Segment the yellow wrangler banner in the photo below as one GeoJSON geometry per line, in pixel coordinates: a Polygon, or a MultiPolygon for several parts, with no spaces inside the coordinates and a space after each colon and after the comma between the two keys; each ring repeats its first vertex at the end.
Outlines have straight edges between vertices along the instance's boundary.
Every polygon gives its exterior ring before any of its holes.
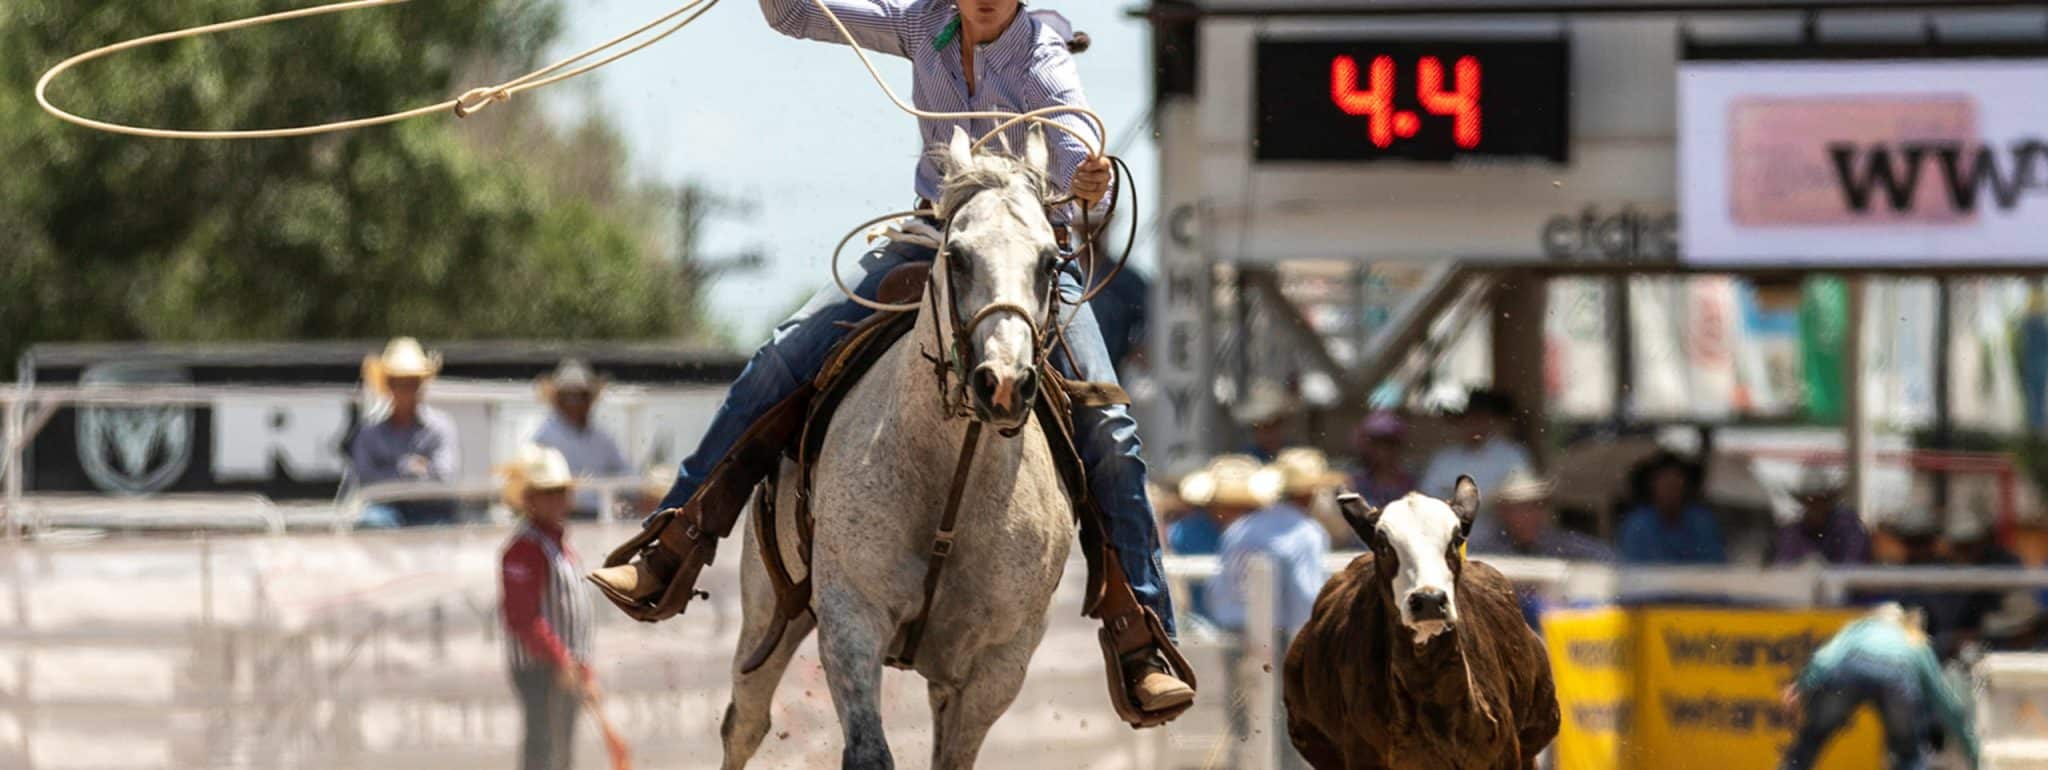
{"type": "MultiPolygon", "coordinates": [[[[1819,646],[1858,614],[1852,611],[1815,611],[1644,607],[1561,611],[1545,614],[1543,624],[1563,719],[1556,745],[1559,770],[1728,770],[1775,767],[1796,726],[1798,718],[1781,710],[1778,695],[1819,646]]],[[[1880,729],[1874,715],[1866,711],[1830,744],[1821,757],[1820,770],[1866,770],[1880,766],[1880,729]]]]}

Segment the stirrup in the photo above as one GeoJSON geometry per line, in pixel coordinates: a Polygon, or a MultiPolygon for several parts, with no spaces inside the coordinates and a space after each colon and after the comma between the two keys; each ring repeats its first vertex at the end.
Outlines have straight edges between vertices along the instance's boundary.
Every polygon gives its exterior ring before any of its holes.
{"type": "Polygon", "coordinates": [[[1104,626],[1098,633],[1105,663],[1111,702],[1119,718],[1136,730],[1167,724],[1193,707],[1194,700],[1159,712],[1139,710],[1130,675],[1124,660],[1126,654],[1150,645],[1164,659],[1168,672],[1195,690],[1199,688],[1193,668],[1171,641],[1157,615],[1147,608],[1139,608],[1138,612],[1104,619],[1104,626]],[[1142,625],[1133,627],[1133,621],[1141,618],[1142,625]]]}
{"type": "Polygon", "coordinates": [[[663,550],[679,562],[659,596],[637,600],[590,576],[585,579],[597,586],[603,595],[627,615],[642,622],[658,622],[682,613],[692,598],[708,598],[710,594],[695,589],[695,584],[703,567],[713,561],[717,536],[699,528],[694,515],[682,509],[665,509],[651,517],[642,531],[613,550],[603,563],[606,568],[628,564],[637,554],[647,561],[663,550]]]}

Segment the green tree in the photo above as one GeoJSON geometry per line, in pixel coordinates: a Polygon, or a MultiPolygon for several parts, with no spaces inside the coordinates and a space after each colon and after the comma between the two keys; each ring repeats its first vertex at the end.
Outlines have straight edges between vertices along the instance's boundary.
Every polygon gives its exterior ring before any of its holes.
{"type": "MultiPolygon", "coordinates": [[[[191,142],[110,135],[73,126],[43,114],[32,99],[33,83],[47,67],[73,52],[144,34],[304,5],[276,0],[214,0],[148,4],[107,0],[15,0],[0,6],[0,255],[0,362],[43,340],[203,340],[374,337],[403,333],[427,337],[644,338],[690,335],[699,325],[676,297],[689,279],[674,260],[666,191],[630,180],[620,139],[600,118],[562,129],[548,125],[530,99],[514,99],[463,121],[435,115],[396,125],[303,139],[191,142]]],[[[141,125],[186,128],[275,127],[362,116],[439,101],[456,92],[529,69],[560,27],[555,0],[437,0],[328,16],[124,52],[68,71],[51,89],[52,100],[78,113],[141,125]]]]}

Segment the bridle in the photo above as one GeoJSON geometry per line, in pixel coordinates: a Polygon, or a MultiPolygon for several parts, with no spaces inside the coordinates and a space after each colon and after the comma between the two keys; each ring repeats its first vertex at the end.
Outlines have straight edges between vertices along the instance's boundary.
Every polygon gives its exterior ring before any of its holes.
{"type": "MultiPolygon", "coordinates": [[[[1013,302],[993,302],[978,309],[964,321],[952,280],[955,254],[952,244],[954,218],[949,213],[941,218],[940,237],[930,275],[925,284],[923,307],[934,313],[933,342],[939,353],[925,352],[924,357],[933,364],[938,381],[942,413],[949,418],[963,418],[980,422],[981,418],[970,405],[972,342],[974,334],[984,323],[1001,316],[1016,316],[1027,324],[1032,342],[1029,372],[1042,372],[1058,326],[1054,313],[1058,300],[1058,268],[1048,271],[1040,278],[1043,298],[1037,311],[1013,302]]],[[[990,190],[980,190],[955,205],[956,209],[990,190]]],[[[1006,437],[1015,436],[1020,427],[1000,431],[1006,437]]],[[[1047,204],[1048,217],[1051,209],[1060,203],[1047,204]]]]}

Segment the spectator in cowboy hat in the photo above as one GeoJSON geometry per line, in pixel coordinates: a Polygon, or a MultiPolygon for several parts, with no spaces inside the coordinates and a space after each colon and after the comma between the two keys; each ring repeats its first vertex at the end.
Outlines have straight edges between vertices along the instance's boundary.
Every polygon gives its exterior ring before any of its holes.
{"type": "Polygon", "coordinates": [[[1673,452],[1664,451],[1644,460],[1632,471],[1632,485],[1638,505],[1624,516],[1620,529],[1619,549],[1622,560],[1631,563],[1695,564],[1719,564],[1727,561],[1722,531],[1716,513],[1701,500],[1704,472],[1700,466],[1673,452]]]}
{"type": "Polygon", "coordinates": [[[1983,618],[1983,635],[1993,650],[2013,652],[2033,652],[2048,651],[2048,611],[2044,611],[2040,595],[2030,591],[2015,591],[2005,595],[1998,609],[1983,618]]]}
{"type": "MultiPolygon", "coordinates": [[[[591,414],[608,380],[593,372],[586,362],[572,358],[563,360],[553,372],[541,376],[537,383],[543,401],[551,407],[552,413],[531,438],[533,443],[557,450],[564,456],[572,473],[585,478],[616,478],[634,475],[615,439],[592,423],[591,414]]],[[[575,499],[575,514],[582,518],[597,518],[602,497],[597,490],[578,490],[575,499]]]]}
{"type": "MultiPolygon", "coordinates": [[[[1468,474],[1482,491],[1497,488],[1513,471],[1530,471],[1532,463],[1526,449],[1506,434],[1509,420],[1515,412],[1515,405],[1509,396],[1492,390],[1481,389],[1470,392],[1465,408],[1453,419],[1458,441],[1437,451],[1431,458],[1422,475],[1417,490],[1426,495],[1447,499],[1453,496],[1457,478],[1468,474]]],[[[1479,514],[1483,522],[1489,512],[1483,503],[1479,514]]]]}
{"type": "Polygon", "coordinates": [[[503,501],[521,515],[522,521],[503,549],[501,560],[501,609],[512,679],[524,714],[521,770],[570,770],[575,727],[582,706],[597,696],[591,669],[591,602],[577,559],[565,536],[575,478],[561,452],[533,444],[522,447],[514,460],[501,468],[503,501]]]}
{"type": "Polygon", "coordinates": [[[1352,447],[1359,459],[1359,469],[1350,478],[1350,490],[1358,494],[1370,505],[1376,508],[1382,507],[1417,489],[1416,478],[1403,465],[1401,458],[1407,426],[1398,415],[1390,411],[1376,411],[1367,416],[1354,428],[1351,438],[1352,447]]]}
{"type": "MultiPolygon", "coordinates": [[[[1179,496],[1189,505],[1204,512],[1219,531],[1226,531],[1237,520],[1271,504],[1279,496],[1283,481],[1277,472],[1265,472],[1262,464],[1254,458],[1244,455],[1222,455],[1212,459],[1201,469],[1189,474],[1179,482],[1179,496]]],[[[1214,596],[1217,587],[1212,580],[1201,615],[1215,621],[1214,596]]],[[[1222,537],[1218,534],[1216,549],[1220,551],[1222,537]]]]}
{"type": "Polygon", "coordinates": [[[1291,443],[1289,424],[1298,411],[1298,402],[1287,389],[1275,383],[1261,381],[1254,384],[1244,400],[1234,411],[1234,417],[1252,433],[1249,441],[1242,453],[1262,462],[1273,462],[1279,452],[1291,443]]]}
{"type": "MultiPolygon", "coordinates": [[[[457,444],[453,423],[446,415],[423,404],[427,383],[440,371],[440,355],[427,353],[413,337],[391,339],[382,353],[364,358],[362,378],[370,392],[388,403],[388,411],[381,419],[361,427],[351,442],[350,451],[355,482],[366,487],[389,482],[446,482],[454,479],[458,469],[457,444]]],[[[403,500],[366,506],[361,527],[387,527],[453,523],[456,509],[451,500],[403,500]]]]}
{"type": "Polygon", "coordinates": [[[1245,628],[1245,577],[1249,562],[1255,558],[1266,558],[1273,564],[1280,600],[1273,617],[1277,638],[1284,643],[1308,620],[1316,595],[1326,580],[1322,559],[1330,553],[1330,534],[1308,513],[1317,499],[1342,485],[1345,476],[1331,467],[1322,451],[1298,446],[1280,451],[1274,462],[1258,473],[1276,473],[1279,479],[1277,499],[1255,512],[1236,519],[1224,531],[1220,549],[1222,568],[1212,605],[1219,625],[1250,634],[1262,630],[1245,628]]]}
{"type": "Polygon", "coordinates": [[[1826,466],[1812,465],[1805,468],[1791,492],[1800,507],[1800,519],[1779,528],[1772,561],[1780,565],[1790,565],[1817,558],[1832,564],[1861,564],[1870,561],[1870,539],[1861,518],[1842,502],[1843,484],[1838,473],[1826,466]]]}
{"type": "Polygon", "coordinates": [[[1492,493],[1494,519],[1476,528],[1469,544],[1472,552],[1583,561],[1608,562],[1615,558],[1614,550],[1600,540],[1555,527],[1555,513],[1552,507],[1553,484],[1524,471],[1517,471],[1507,477],[1497,491],[1492,493]]]}

